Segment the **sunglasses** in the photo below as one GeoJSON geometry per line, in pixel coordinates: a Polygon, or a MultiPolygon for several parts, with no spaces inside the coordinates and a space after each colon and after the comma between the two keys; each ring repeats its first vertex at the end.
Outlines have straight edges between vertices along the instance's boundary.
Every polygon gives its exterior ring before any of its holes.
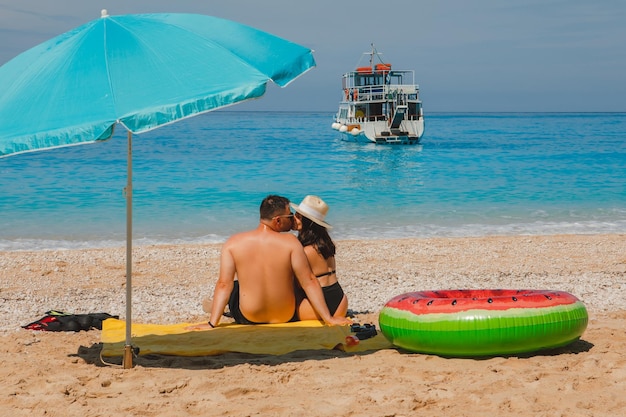
{"type": "Polygon", "coordinates": [[[278,218],[293,218],[294,216],[294,215],[292,212],[291,214],[285,215],[278,215],[273,217],[273,219],[278,218]]]}

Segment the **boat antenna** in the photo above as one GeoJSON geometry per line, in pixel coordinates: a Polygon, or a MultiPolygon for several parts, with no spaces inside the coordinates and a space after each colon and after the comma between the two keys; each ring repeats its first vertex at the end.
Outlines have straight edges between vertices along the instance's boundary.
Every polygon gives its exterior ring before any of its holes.
{"type": "Polygon", "coordinates": [[[377,52],[374,43],[371,43],[371,50],[367,52],[363,52],[362,56],[360,57],[359,61],[356,66],[357,67],[359,66],[363,59],[364,55],[369,55],[369,65],[372,69],[373,68],[374,64],[374,56],[377,56],[379,61],[382,63],[383,62],[381,58],[380,57],[381,54],[377,52]]]}
{"type": "Polygon", "coordinates": [[[370,57],[370,67],[374,68],[374,57],[377,57],[381,64],[383,61],[381,57],[380,56],[381,54],[377,51],[375,46],[374,43],[371,43],[371,52],[369,53],[370,57]]]}

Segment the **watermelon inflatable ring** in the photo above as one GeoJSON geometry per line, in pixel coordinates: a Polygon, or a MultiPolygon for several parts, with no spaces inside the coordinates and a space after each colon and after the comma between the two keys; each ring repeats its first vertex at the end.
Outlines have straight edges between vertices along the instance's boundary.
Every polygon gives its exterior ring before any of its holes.
{"type": "Polygon", "coordinates": [[[463,357],[488,356],[514,354],[564,346],[579,339],[587,326],[588,320],[587,310],[582,302],[571,294],[561,291],[531,290],[443,290],[414,292],[398,295],[386,303],[379,315],[379,323],[382,334],[395,346],[414,352],[463,357]]]}

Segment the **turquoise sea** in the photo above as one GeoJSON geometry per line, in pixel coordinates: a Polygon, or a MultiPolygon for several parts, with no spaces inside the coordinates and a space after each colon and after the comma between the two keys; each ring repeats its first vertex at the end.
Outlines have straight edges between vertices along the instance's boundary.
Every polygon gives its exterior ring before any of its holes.
{"type": "MultiPolygon", "coordinates": [[[[330,234],[334,239],[544,234],[626,233],[626,113],[426,113],[426,133],[420,146],[366,145],[342,141],[331,126],[333,113],[263,112],[220,111],[192,118],[134,137],[133,163],[134,197],[133,202],[134,244],[222,242],[231,234],[257,226],[259,202],[269,193],[279,193],[298,203],[307,194],[318,194],[331,205],[327,219],[334,227],[330,234]]],[[[114,137],[107,142],[12,156],[0,159],[0,250],[12,250],[124,246],[125,240],[126,133],[120,125],[114,137]]]]}

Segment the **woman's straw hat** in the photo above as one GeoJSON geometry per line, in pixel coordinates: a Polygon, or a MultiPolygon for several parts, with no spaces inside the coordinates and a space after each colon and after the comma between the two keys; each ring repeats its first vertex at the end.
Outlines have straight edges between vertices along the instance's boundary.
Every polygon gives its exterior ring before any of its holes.
{"type": "Polygon", "coordinates": [[[290,205],[295,211],[319,225],[327,229],[332,229],[332,226],[325,222],[324,220],[329,209],[328,205],[319,197],[312,195],[307,195],[299,205],[290,202],[290,205]]]}

